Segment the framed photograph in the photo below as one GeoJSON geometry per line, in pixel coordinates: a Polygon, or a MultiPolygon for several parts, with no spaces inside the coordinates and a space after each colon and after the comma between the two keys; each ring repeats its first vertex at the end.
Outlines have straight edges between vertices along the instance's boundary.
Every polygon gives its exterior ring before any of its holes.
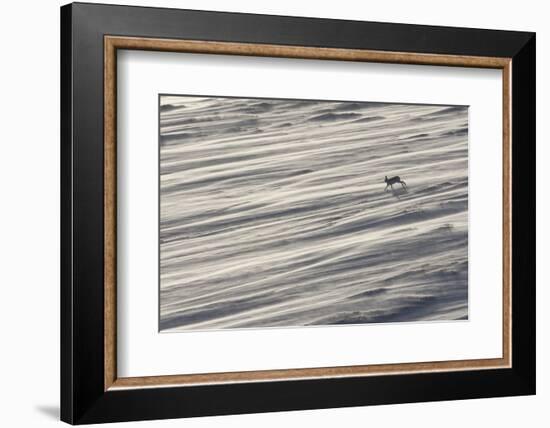
{"type": "Polygon", "coordinates": [[[534,33],[76,3],[61,7],[61,252],[61,420],[75,424],[535,394],[535,37],[534,33]]]}

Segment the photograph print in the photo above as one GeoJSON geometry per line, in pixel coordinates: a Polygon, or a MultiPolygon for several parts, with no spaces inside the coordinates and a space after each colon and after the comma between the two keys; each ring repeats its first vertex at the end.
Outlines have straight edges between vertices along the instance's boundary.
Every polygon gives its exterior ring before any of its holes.
{"type": "Polygon", "coordinates": [[[468,106],[287,99],[160,94],[159,101],[159,273],[160,282],[159,327],[161,332],[233,329],[303,327],[380,323],[451,321],[468,320],[468,106]]]}

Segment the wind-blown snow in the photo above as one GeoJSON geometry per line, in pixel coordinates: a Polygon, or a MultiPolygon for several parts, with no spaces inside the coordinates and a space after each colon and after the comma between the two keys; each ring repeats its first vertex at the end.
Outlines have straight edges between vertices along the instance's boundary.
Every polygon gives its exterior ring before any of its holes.
{"type": "Polygon", "coordinates": [[[176,96],[160,96],[160,330],[173,330],[271,327],[466,319],[468,312],[468,107],[266,99],[176,96]],[[408,184],[408,192],[396,184],[393,191],[385,191],[384,177],[397,175],[408,184]]]}

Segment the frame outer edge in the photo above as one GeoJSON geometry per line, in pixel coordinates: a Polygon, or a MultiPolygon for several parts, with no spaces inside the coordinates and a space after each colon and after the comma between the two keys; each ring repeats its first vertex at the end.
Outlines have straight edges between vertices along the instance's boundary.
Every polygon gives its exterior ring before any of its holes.
{"type": "Polygon", "coordinates": [[[72,61],[73,63],[72,4],[60,7],[60,21],[61,25],[60,40],[60,126],[61,133],[60,150],[60,184],[61,188],[60,203],[60,228],[61,232],[60,255],[61,297],[60,306],[60,322],[61,326],[60,343],[60,420],[69,423],[74,423],[74,370],[73,357],[74,353],[73,344],[73,304],[73,249],[72,245],[73,233],[73,220],[72,199],[73,185],[72,138],[73,128],[72,123],[73,89],[72,61]]]}
{"type": "MultiPolygon", "coordinates": [[[[208,17],[219,23],[221,13],[102,5],[81,3],[62,7],[61,16],[61,286],[61,410],[62,420],[71,423],[107,422],[300,409],[319,408],[533,394],[535,390],[535,341],[534,306],[534,223],[519,228],[528,232],[512,255],[514,261],[520,259],[523,272],[511,272],[517,277],[512,310],[514,316],[513,369],[489,371],[482,376],[475,371],[405,376],[380,382],[376,376],[367,385],[353,378],[334,380],[295,381],[293,388],[277,382],[208,387],[149,389],[134,391],[104,391],[104,364],[97,357],[105,351],[104,337],[98,338],[98,329],[103,328],[104,317],[92,312],[104,299],[103,292],[96,300],[95,285],[99,275],[90,271],[91,279],[81,275],[83,259],[73,264],[73,256],[95,255],[98,242],[82,229],[82,197],[80,190],[98,204],[95,184],[89,185],[80,179],[91,173],[94,180],[104,178],[96,167],[97,153],[89,148],[101,138],[91,125],[100,123],[98,102],[103,101],[98,74],[99,37],[108,34],[139,34],[148,32],[165,38],[204,34],[200,24],[208,17]],[[90,240],[91,248],[81,249],[81,234],[90,240]],[[185,28],[161,25],[180,21],[189,23],[185,28]],[[478,389],[465,390],[476,381],[482,381],[478,389]],[[527,336],[519,342],[517,332],[527,336]],[[85,108],[79,104],[83,101],[91,103],[85,108]],[[411,396],[412,386],[420,388],[411,396]],[[80,151],[92,156],[87,160],[80,151]],[[84,160],[92,163],[89,171],[84,160]],[[77,167],[87,167],[83,174],[77,167]],[[518,277],[522,289],[517,291],[518,277]],[[242,403],[247,396],[251,403],[242,403]],[[455,388],[447,389],[451,381],[455,388]]],[[[515,146],[511,148],[517,179],[512,198],[523,213],[521,217],[529,222],[535,218],[527,211],[535,205],[527,195],[534,195],[534,188],[523,189],[524,185],[534,185],[534,128],[535,86],[534,33],[481,30],[491,43],[470,42],[477,30],[422,26],[422,32],[453,32],[456,38],[463,34],[469,40],[457,45],[425,43],[421,49],[432,52],[451,51],[495,52],[497,57],[513,57],[512,110],[521,117],[512,117],[515,146]],[[517,146],[519,136],[523,150],[533,152],[522,155],[517,146]],[[518,135],[518,124],[527,132],[526,136],[518,135]],[[529,92],[519,99],[516,95],[524,89],[529,92]],[[526,177],[518,182],[518,166],[521,175],[526,172],[526,177]]],[[[208,37],[229,41],[281,40],[290,37],[292,42],[313,37],[317,28],[304,28],[306,36],[297,33],[278,35],[273,32],[253,32],[247,26],[255,15],[224,13],[223,23],[234,18],[247,24],[239,30],[230,27],[205,31],[208,37]]],[[[308,24],[307,18],[289,18],[264,16],[262,20],[271,28],[277,19],[293,28],[299,23],[308,24]]],[[[330,45],[347,44],[351,35],[335,32],[323,39],[330,45]]],[[[383,25],[386,33],[393,28],[403,32],[407,25],[367,23],[374,26],[383,25]]],[[[91,227],[97,232],[99,227],[94,219],[91,227]]],[[[375,40],[375,50],[383,50],[375,40]]],[[[399,40],[391,39],[396,46],[399,40]]]]}
{"type": "Polygon", "coordinates": [[[536,33],[531,33],[529,39],[512,59],[512,111],[516,114],[512,116],[512,165],[514,177],[512,195],[514,209],[512,216],[512,237],[514,245],[512,249],[513,268],[512,272],[513,314],[512,322],[513,336],[513,355],[512,359],[514,372],[519,378],[523,394],[536,394],[536,388],[536,181],[536,33]]]}

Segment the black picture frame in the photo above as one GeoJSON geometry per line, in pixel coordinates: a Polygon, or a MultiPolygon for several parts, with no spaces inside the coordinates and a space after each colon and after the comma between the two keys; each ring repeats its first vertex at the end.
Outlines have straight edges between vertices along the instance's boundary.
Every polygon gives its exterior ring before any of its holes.
{"type": "Polygon", "coordinates": [[[307,409],[535,394],[535,382],[535,42],[535,33],[260,15],[76,3],[61,7],[61,420],[77,424],[307,409]],[[104,149],[103,145],[104,131],[104,35],[356,49],[435,54],[504,57],[512,59],[512,229],[512,364],[509,369],[475,370],[284,381],[269,381],[196,386],[108,390],[104,389],[104,149]]]}

